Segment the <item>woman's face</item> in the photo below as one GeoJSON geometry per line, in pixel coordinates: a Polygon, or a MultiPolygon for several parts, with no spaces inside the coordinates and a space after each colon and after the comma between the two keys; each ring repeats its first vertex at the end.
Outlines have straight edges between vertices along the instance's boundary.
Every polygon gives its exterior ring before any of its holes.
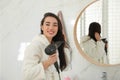
{"type": "Polygon", "coordinates": [[[42,26],[42,30],[44,35],[48,38],[49,41],[51,41],[53,37],[57,34],[58,30],[58,20],[57,22],[56,18],[48,16],[49,17],[46,17],[42,26]]]}

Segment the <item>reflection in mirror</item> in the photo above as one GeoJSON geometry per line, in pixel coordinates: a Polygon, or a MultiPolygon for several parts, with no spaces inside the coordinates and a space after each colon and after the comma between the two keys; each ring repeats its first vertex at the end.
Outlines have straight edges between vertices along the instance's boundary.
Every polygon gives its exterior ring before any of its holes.
{"type": "Polygon", "coordinates": [[[100,63],[104,63],[107,64],[108,63],[107,50],[106,52],[107,47],[107,43],[104,42],[106,42],[105,39],[101,39],[101,25],[97,22],[92,22],[91,24],[90,22],[88,35],[83,36],[80,40],[80,45],[82,49],[83,49],[86,54],[96,61],[100,63]],[[106,47],[105,45],[106,43],[106,47]]]}
{"type": "MultiPolygon", "coordinates": [[[[89,31],[89,27],[90,23],[94,22],[98,22],[101,26],[101,39],[106,39],[108,42],[107,53],[107,57],[108,61],[107,64],[120,64],[120,53],[119,55],[120,49],[119,50],[120,40],[120,36],[119,38],[120,30],[119,24],[120,22],[120,16],[119,18],[120,14],[118,13],[120,13],[119,4],[120,6],[120,1],[116,0],[100,0],[95,2],[89,6],[87,6],[87,8],[83,9],[85,10],[81,12],[83,13],[80,13],[79,17],[76,23],[76,35],[79,46],[80,44],[81,38],[86,35],[88,35],[89,31]]],[[[83,53],[89,54],[83,50],[83,48],[81,49],[85,52],[83,53]]],[[[82,47],[81,45],[80,48],[82,47]]],[[[105,64],[107,63],[102,63],[105,64]]]]}

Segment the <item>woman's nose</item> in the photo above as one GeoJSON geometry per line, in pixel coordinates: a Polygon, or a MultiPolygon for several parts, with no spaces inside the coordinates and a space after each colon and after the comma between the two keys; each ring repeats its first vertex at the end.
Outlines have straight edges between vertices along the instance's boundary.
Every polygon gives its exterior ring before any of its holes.
{"type": "Polygon", "coordinates": [[[53,29],[53,25],[51,25],[50,24],[49,29],[53,29]]]}

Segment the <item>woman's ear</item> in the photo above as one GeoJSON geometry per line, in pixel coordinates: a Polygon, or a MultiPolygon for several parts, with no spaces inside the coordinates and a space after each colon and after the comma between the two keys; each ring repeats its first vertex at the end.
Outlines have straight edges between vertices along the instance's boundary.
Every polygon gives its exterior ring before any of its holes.
{"type": "Polygon", "coordinates": [[[41,26],[41,30],[43,31],[43,26],[41,26]]]}
{"type": "Polygon", "coordinates": [[[40,30],[43,35],[43,28],[44,27],[40,26],[40,30]]]}

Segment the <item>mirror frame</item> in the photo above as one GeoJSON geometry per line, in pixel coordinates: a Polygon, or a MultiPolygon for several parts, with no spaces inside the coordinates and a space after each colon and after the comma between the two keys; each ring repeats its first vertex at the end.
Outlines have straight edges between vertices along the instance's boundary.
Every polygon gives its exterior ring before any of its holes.
{"type": "Polygon", "coordinates": [[[78,41],[77,38],[77,25],[78,21],[82,14],[86,9],[88,7],[92,4],[96,2],[96,1],[100,1],[99,0],[96,0],[92,1],[92,2],[88,4],[84,7],[83,8],[80,12],[80,13],[75,21],[74,30],[73,34],[74,38],[75,44],[80,54],[88,61],[93,64],[100,66],[116,66],[120,65],[120,64],[106,64],[98,63],[98,62],[94,60],[86,54],[84,52],[80,46],[78,41]]]}

